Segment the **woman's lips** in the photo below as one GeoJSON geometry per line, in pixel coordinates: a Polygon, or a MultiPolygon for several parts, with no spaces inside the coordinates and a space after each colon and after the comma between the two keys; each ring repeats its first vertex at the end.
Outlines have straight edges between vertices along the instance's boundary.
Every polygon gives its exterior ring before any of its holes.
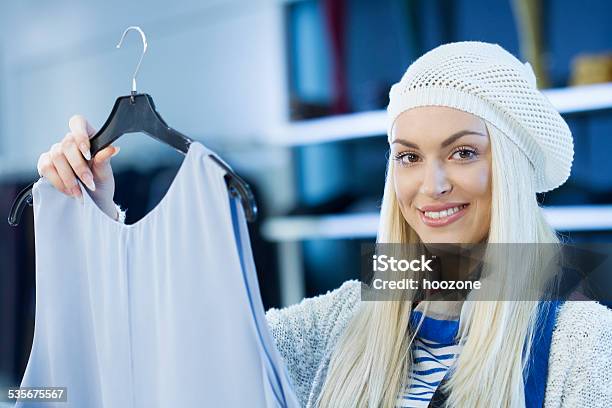
{"type": "Polygon", "coordinates": [[[456,212],[452,215],[441,218],[435,219],[426,217],[423,211],[418,210],[420,216],[423,223],[428,226],[435,227],[442,227],[450,224],[456,221],[465,215],[469,207],[468,203],[465,207],[461,208],[456,212]]]}

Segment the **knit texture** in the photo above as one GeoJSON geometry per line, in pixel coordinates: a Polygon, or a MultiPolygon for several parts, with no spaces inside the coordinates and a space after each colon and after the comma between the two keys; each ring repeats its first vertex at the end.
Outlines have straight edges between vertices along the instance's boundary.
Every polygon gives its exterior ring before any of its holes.
{"type": "Polygon", "coordinates": [[[387,112],[387,131],[389,142],[391,142],[393,124],[401,113],[412,108],[424,106],[446,106],[473,114],[489,122],[515,143],[527,156],[533,167],[537,192],[546,192],[563,184],[570,175],[574,152],[572,136],[568,125],[546,97],[537,88],[535,75],[529,63],[524,64],[499,45],[476,41],[464,41],[440,45],[424,54],[410,65],[398,83],[390,88],[387,112]]]}
{"type": "MultiPolygon", "coordinates": [[[[567,301],[561,306],[553,333],[549,361],[549,367],[544,408],[600,407],[612,408],[612,310],[594,301],[567,301]]],[[[266,312],[266,317],[278,350],[285,361],[301,405],[308,408],[313,407],[325,380],[331,354],[353,314],[359,307],[361,283],[357,280],[348,280],[336,289],[315,297],[303,299],[300,303],[280,309],[272,308],[266,312]]]]}

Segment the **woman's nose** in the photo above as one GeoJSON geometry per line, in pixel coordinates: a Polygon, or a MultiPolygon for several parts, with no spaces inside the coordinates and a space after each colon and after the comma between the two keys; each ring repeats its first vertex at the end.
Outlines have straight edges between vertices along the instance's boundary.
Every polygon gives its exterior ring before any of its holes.
{"type": "Polygon", "coordinates": [[[445,169],[438,163],[432,163],[426,167],[423,181],[421,185],[420,192],[423,194],[436,199],[447,194],[452,190],[452,186],[449,181],[445,169]]]}

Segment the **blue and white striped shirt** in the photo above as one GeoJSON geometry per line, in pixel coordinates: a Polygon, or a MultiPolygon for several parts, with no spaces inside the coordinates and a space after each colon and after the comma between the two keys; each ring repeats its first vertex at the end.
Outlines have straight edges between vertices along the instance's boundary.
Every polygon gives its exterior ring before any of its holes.
{"type": "MultiPolygon", "coordinates": [[[[449,367],[453,364],[460,352],[460,347],[454,340],[459,328],[459,320],[439,320],[426,316],[412,345],[413,357],[412,372],[406,385],[398,397],[396,407],[406,408],[411,407],[427,407],[440,383],[447,373],[449,367]]],[[[411,323],[412,327],[416,327],[422,315],[421,311],[412,310],[411,323]]]]}

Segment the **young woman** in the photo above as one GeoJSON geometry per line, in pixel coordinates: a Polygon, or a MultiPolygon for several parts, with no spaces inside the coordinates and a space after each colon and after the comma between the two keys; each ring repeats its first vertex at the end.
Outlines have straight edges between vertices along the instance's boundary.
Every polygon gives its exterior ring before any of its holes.
{"type": "MultiPolygon", "coordinates": [[[[409,297],[401,301],[361,301],[361,282],[351,279],[333,291],[282,309],[270,309],[265,315],[303,406],[313,407],[421,407],[432,406],[475,407],[612,407],[612,311],[595,301],[566,301],[560,306],[554,325],[545,374],[545,395],[539,401],[535,390],[527,387],[524,377],[526,362],[540,326],[536,326],[538,301],[515,301],[417,302],[409,297]]],[[[546,223],[535,193],[553,190],[569,178],[573,155],[572,136],[566,123],[538,89],[532,70],[498,45],[480,42],[460,42],[441,45],[417,59],[390,92],[388,131],[390,151],[377,243],[560,243],[555,231],[546,223]]],[[[39,172],[67,194],[81,195],[75,176],[85,183],[100,206],[119,220],[123,212],[113,203],[112,171],[108,160],[117,150],[110,145],[88,163],[88,137],[94,133],[85,120],[77,116],[70,121],[71,132],[39,159],[39,172]]],[[[541,265],[533,258],[520,259],[521,279],[507,279],[509,285],[528,286],[537,280],[541,265]]]]}

